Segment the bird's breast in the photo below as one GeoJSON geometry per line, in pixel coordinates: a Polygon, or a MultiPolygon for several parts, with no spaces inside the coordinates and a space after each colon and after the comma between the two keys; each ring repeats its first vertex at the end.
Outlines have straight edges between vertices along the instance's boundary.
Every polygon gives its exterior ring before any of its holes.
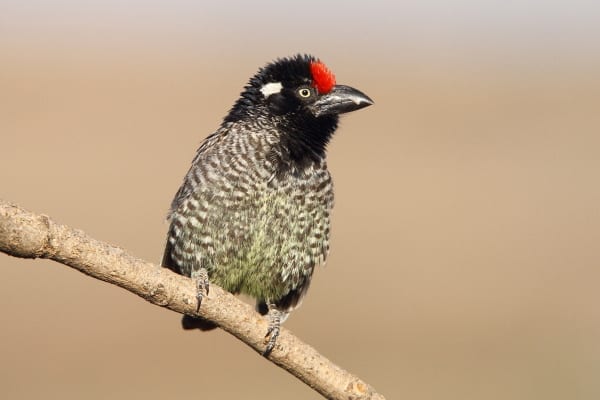
{"type": "Polygon", "coordinates": [[[330,213],[333,203],[333,192],[329,176],[326,172],[308,178],[299,176],[285,179],[276,178],[239,196],[236,201],[213,198],[211,210],[207,212],[208,218],[199,237],[210,237],[210,247],[204,250],[210,260],[207,264],[211,278],[229,290],[243,292],[260,297],[256,290],[276,290],[282,293],[269,294],[272,297],[290,290],[310,277],[315,266],[324,263],[329,250],[330,213]]]}

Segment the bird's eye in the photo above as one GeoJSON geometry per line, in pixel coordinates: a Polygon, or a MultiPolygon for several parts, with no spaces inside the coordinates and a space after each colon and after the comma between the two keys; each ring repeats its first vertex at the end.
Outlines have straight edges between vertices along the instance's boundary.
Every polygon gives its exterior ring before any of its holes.
{"type": "Polygon", "coordinates": [[[308,88],[300,88],[298,91],[299,96],[303,98],[307,98],[311,96],[312,93],[310,89],[308,88]]]}

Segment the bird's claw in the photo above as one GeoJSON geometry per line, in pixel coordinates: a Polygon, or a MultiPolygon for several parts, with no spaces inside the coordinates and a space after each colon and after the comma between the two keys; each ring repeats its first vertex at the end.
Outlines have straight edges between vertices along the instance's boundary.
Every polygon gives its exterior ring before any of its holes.
{"type": "Polygon", "coordinates": [[[279,326],[275,327],[270,327],[265,336],[265,338],[264,342],[266,345],[265,349],[263,353],[263,356],[268,357],[271,353],[275,346],[280,330],[279,326]]]}
{"type": "Polygon", "coordinates": [[[209,284],[208,271],[204,268],[200,268],[199,270],[192,273],[192,279],[194,279],[196,283],[197,291],[196,295],[197,303],[197,307],[196,312],[199,312],[202,301],[205,297],[208,297],[209,289],[209,284]]]}
{"type": "Polygon", "coordinates": [[[283,312],[277,309],[276,309],[274,304],[269,304],[268,307],[269,310],[267,316],[269,320],[269,326],[266,334],[264,340],[266,347],[263,353],[263,356],[268,357],[271,353],[275,346],[278,337],[279,335],[283,312]]]}

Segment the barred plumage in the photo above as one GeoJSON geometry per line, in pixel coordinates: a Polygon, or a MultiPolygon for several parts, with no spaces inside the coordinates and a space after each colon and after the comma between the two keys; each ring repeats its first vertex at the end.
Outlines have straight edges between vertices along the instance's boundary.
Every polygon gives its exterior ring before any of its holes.
{"type": "Polygon", "coordinates": [[[183,182],[172,203],[169,215],[170,227],[162,265],[177,272],[198,279],[199,303],[208,288],[208,280],[234,293],[244,293],[256,298],[260,310],[268,312],[271,323],[266,353],[272,351],[279,328],[279,323],[300,303],[308,288],[315,267],[325,262],[329,248],[330,213],[333,206],[333,187],[325,159],[325,147],[336,128],[339,113],[355,110],[373,103],[368,97],[352,88],[332,85],[333,75],[324,66],[318,68],[321,80],[328,80],[319,86],[311,74],[315,64],[323,65],[312,56],[297,56],[269,64],[253,77],[219,129],[202,143],[183,182]],[[326,86],[332,93],[319,93],[326,86]]]}

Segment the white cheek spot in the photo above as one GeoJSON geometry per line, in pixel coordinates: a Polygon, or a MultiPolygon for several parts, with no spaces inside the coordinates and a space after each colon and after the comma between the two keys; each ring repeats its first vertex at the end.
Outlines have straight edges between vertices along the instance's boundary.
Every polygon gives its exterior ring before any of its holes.
{"type": "Polygon", "coordinates": [[[273,94],[280,93],[283,87],[281,83],[279,82],[272,82],[265,84],[260,90],[261,92],[264,96],[266,98],[273,94]]]}

